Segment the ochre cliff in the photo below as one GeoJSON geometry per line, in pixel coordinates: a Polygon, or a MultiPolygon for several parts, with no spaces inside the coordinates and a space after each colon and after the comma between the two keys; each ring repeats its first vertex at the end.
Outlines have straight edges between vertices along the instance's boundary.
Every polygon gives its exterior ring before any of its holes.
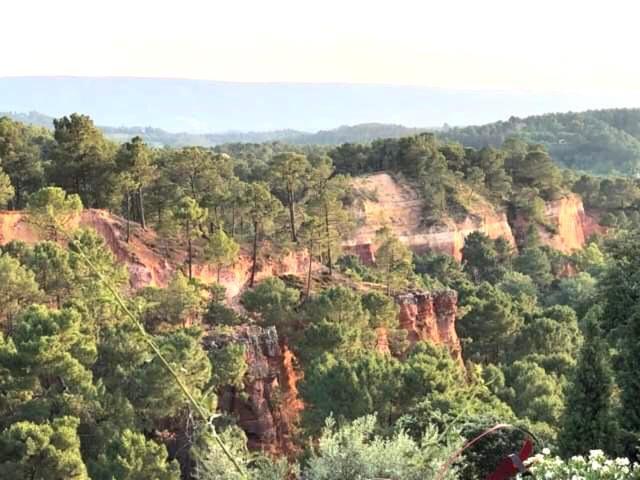
{"type": "Polygon", "coordinates": [[[226,387],[220,397],[219,405],[221,410],[237,417],[239,424],[247,434],[248,444],[251,449],[275,453],[292,453],[295,449],[293,438],[299,415],[303,407],[302,403],[298,396],[297,383],[298,378],[294,366],[294,357],[290,350],[279,339],[275,327],[262,328],[258,326],[243,325],[234,328],[231,333],[211,335],[204,340],[206,349],[221,348],[230,343],[239,343],[243,345],[248,368],[244,380],[244,389],[240,391],[234,387],[226,387]]]}
{"type": "MultiPolygon", "coordinates": [[[[137,289],[149,285],[166,286],[177,269],[184,268],[186,255],[184,247],[165,242],[151,229],[144,230],[133,224],[129,242],[126,242],[126,222],[121,218],[103,210],[85,209],[76,222],[76,226],[94,228],[104,239],[106,244],[118,260],[126,266],[130,274],[130,283],[132,288],[137,289]]],[[[26,215],[20,212],[2,211],[0,215],[0,246],[16,239],[31,244],[43,240],[41,233],[27,221],[26,215]]],[[[306,271],[307,263],[306,255],[289,253],[278,259],[261,259],[258,265],[257,280],[273,275],[300,274],[306,271]]],[[[251,258],[243,253],[233,265],[221,271],[221,284],[226,287],[228,299],[233,299],[245,287],[249,279],[251,258]]],[[[205,283],[211,283],[217,279],[217,272],[210,266],[196,261],[193,267],[194,276],[205,283]]]]}
{"type": "MultiPolygon", "coordinates": [[[[595,216],[585,212],[582,200],[578,195],[571,194],[557,200],[546,203],[544,215],[545,221],[552,229],[541,226],[537,227],[542,243],[564,253],[569,253],[583,247],[591,235],[598,233],[602,233],[603,229],[598,223],[595,216]]],[[[525,235],[530,222],[524,216],[517,216],[514,222],[514,228],[516,232],[516,237],[521,238],[525,235]]]]}
{"type": "Polygon", "coordinates": [[[400,327],[408,331],[408,339],[412,344],[421,341],[427,341],[439,345],[445,345],[456,360],[462,363],[461,344],[455,328],[457,311],[457,293],[451,289],[437,292],[411,292],[397,296],[396,301],[400,308],[399,317],[400,327]]]}
{"type": "Polygon", "coordinates": [[[448,218],[442,218],[441,225],[428,227],[422,225],[423,211],[423,202],[418,193],[406,183],[397,181],[390,174],[382,172],[353,179],[353,184],[358,200],[354,208],[354,212],[358,225],[354,236],[344,244],[347,248],[359,256],[366,263],[370,263],[375,256],[374,246],[376,231],[386,226],[392,229],[394,233],[416,253],[432,250],[450,255],[460,260],[465,237],[473,231],[481,231],[493,238],[503,237],[515,246],[515,241],[505,213],[496,211],[487,204],[478,206],[476,211],[462,221],[456,222],[448,218]]]}
{"type": "MultiPolygon", "coordinates": [[[[475,231],[480,231],[494,239],[502,237],[515,247],[515,237],[521,235],[527,224],[527,220],[519,215],[514,221],[515,230],[511,227],[505,212],[499,211],[486,201],[474,202],[471,213],[463,219],[455,221],[448,217],[441,218],[439,225],[427,227],[423,223],[423,202],[418,192],[406,182],[396,180],[392,175],[382,172],[353,179],[353,184],[356,200],[352,209],[358,223],[354,235],[344,243],[345,249],[360,257],[364,264],[372,263],[375,258],[375,241],[376,231],[385,226],[391,228],[395,235],[415,252],[420,253],[430,250],[450,255],[461,261],[461,252],[466,236],[475,231]]],[[[581,198],[573,193],[556,201],[548,202],[545,209],[545,222],[556,229],[557,233],[553,234],[541,226],[540,231],[542,242],[565,253],[582,247],[589,236],[602,231],[595,217],[585,212],[581,198]]]]}

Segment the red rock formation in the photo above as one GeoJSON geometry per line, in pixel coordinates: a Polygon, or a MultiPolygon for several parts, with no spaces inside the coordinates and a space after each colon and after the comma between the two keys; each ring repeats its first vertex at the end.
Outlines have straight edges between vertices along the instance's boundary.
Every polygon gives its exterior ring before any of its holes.
{"type": "MultiPolygon", "coordinates": [[[[86,228],[92,228],[104,238],[105,242],[116,258],[126,266],[129,271],[131,288],[138,289],[149,285],[166,286],[174,273],[185,264],[185,252],[183,248],[166,248],[153,230],[134,228],[128,242],[126,242],[126,224],[123,219],[103,210],[85,209],[77,221],[77,225],[86,228]]],[[[19,212],[6,211],[0,213],[0,246],[15,239],[31,244],[43,240],[41,233],[27,222],[25,214],[19,212]]],[[[259,280],[273,275],[300,274],[307,271],[307,255],[290,253],[278,259],[264,259],[260,261],[256,278],[259,280]]],[[[252,259],[246,254],[240,256],[235,264],[222,270],[220,283],[226,287],[229,300],[237,296],[248,283],[252,259]]],[[[211,266],[196,263],[193,269],[195,277],[206,283],[215,282],[218,273],[211,266]]]]}
{"type": "MultiPolygon", "coordinates": [[[[424,203],[417,192],[406,182],[400,182],[389,174],[382,172],[354,179],[353,185],[359,199],[353,209],[358,225],[354,236],[344,243],[346,250],[360,257],[362,263],[371,264],[375,258],[375,232],[385,226],[391,228],[395,235],[417,253],[431,250],[450,255],[461,261],[461,252],[466,236],[475,231],[483,232],[491,238],[503,237],[515,247],[514,233],[505,213],[480,198],[473,202],[472,211],[465,219],[457,220],[443,216],[437,226],[426,227],[422,223],[424,203]]],[[[603,232],[595,216],[585,212],[581,198],[574,193],[559,200],[547,203],[545,211],[546,222],[555,227],[557,233],[552,233],[540,226],[540,235],[543,243],[566,253],[582,247],[592,234],[603,232]]],[[[521,237],[530,223],[525,218],[519,217],[514,220],[515,232],[521,237]]]]}
{"type": "Polygon", "coordinates": [[[455,359],[462,363],[461,346],[455,327],[457,308],[457,293],[451,289],[434,293],[426,292],[413,292],[397,296],[396,301],[400,307],[399,319],[401,328],[408,330],[408,340],[412,343],[419,341],[428,341],[440,345],[446,345],[455,359]]]}
{"type": "Polygon", "coordinates": [[[388,330],[384,327],[376,328],[376,345],[375,347],[377,352],[387,355],[391,354],[388,335],[388,330]]]}
{"type": "MultiPolygon", "coordinates": [[[[558,200],[547,202],[544,214],[545,222],[554,229],[554,232],[543,226],[538,226],[538,230],[542,243],[564,253],[569,253],[583,247],[590,236],[596,233],[602,233],[603,229],[598,223],[594,216],[586,213],[581,198],[575,194],[571,194],[558,200]]],[[[518,237],[523,239],[530,222],[524,216],[518,216],[513,223],[518,237]]]]}
{"type": "Polygon", "coordinates": [[[460,260],[465,237],[474,231],[481,231],[493,238],[504,237],[515,247],[515,242],[505,213],[496,211],[488,202],[479,202],[475,205],[473,214],[458,222],[446,217],[441,219],[440,225],[428,227],[422,224],[424,203],[417,192],[409,185],[398,181],[388,173],[378,173],[354,179],[354,187],[362,198],[354,207],[354,214],[359,224],[354,236],[345,242],[346,249],[361,258],[362,263],[373,264],[375,251],[374,246],[376,231],[385,226],[389,228],[416,253],[432,250],[451,255],[460,260]]]}
{"type": "Polygon", "coordinates": [[[244,382],[244,390],[240,392],[229,386],[221,396],[219,404],[222,410],[237,416],[239,424],[247,434],[248,444],[251,449],[275,453],[291,453],[296,450],[292,439],[303,405],[298,396],[297,384],[298,378],[294,366],[295,359],[289,349],[279,341],[275,327],[266,328],[244,325],[235,328],[231,334],[208,337],[205,341],[206,348],[219,348],[231,342],[244,344],[245,350],[245,357],[248,367],[244,382]]]}

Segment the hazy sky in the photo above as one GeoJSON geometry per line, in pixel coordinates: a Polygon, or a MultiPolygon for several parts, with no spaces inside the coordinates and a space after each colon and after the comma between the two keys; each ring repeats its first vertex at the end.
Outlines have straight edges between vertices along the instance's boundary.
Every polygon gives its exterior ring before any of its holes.
{"type": "Polygon", "coordinates": [[[27,75],[81,75],[173,77],[239,81],[353,82],[420,85],[454,88],[529,90],[543,92],[596,92],[640,98],[640,64],[638,60],[640,3],[633,0],[581,1],[565,0],[391,0],[387,1],[331,0],[316,1],[294,0],[152,0],[2,0],[0,76],[27,75]]]}

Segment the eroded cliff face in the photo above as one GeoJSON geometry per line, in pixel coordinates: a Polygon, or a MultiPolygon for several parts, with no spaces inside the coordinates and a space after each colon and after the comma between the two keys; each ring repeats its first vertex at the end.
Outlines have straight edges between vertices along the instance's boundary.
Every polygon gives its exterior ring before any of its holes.
{"type": "MultiPolygon", "coordinates": [[[[583,247],[591,235],[603,232],[603,228],[599,225],[595,216],[585,212],[582,200],[578,195],[571,194],[558,200],[547,202],[544,214],[546,223],[552,227],[553,231],[543,226],[536,226],[542,243],[564,253],[569,253],[583,247]]],[[[517,238],[523,238],[530,223],[524,216],[518,216],[513,223],[517,238]]]]}
{"type": "Polygon", "coordinates": [[[438,292],[411,292],[397,296],[396,301],[400,308],[399,317],[400,327],[408,331],[408,340],[413,344],[419,341],[427,341],[439,345],[445,345],[456,360],[462,363],[461,344],[455,328],[457,311],[457,292],[450,289],[438,292]]]}
{"type": "Polygon", "coordinates": [[[345,247],[360,257],[364,263],[371,263],[375,257],[375,241],[376,231],[385,226],[391,228],[396,235],[416,253],[422,253],[428,250],[432,250],[453,256],[460,260],[465,237],[474,231],[482,231],[492,238],[503,237],[515,247],[515,241],[505,213],[496,211],[487,204],[477,205],[473,214],[458,223],[449,218],[442,218],[441,225],[429,227],[422,225],[423,211],[423,202],[419,195],[411,186],[397,181],[390,174],[382,172],[354,179],[353,184],[359,200],[353,209],[358,225],[354,236],[345,243],[345,247]]]}
{"type": "MultiPolygon", "coordinates": [[[[130,285],[134,290],[147,286],[166,286],[177,269],[184,268],[186,261],[186,253],[183,247],[166,243],[151,229],[143,230],[138,227],[132,227],[129,242],[126,242],[126,224],[123,219],[104,210],[86,209],[78,218],[75,226],[94,229],[104,238],[105,242],[116,258],[126,266],[130,275],[130,285]]],[[[44,239],[41,233],[28,222],[26,216],[20,212],[5,211],[0,213],[0,246],[17,239],[31,245],[44,239]]],[[[297,275],[307,271],[307,255],[290,253],[278,259],[269,258],[260,260],[258,265],[257,280],[276,275],[292,274],[297,275]]],[[[250,276],[251,258],[243,253],[233,265],[221,271],[220,283],[226,287],[229,300],[233,299],[245,288],[250,276]]],[[[205,283],[213,283],[217,277],[217,271],[209,265],[195,263],[193,267],[194,276],[205,283]]]]}
{"type": "Polygon", "coordinates": [[[264,328],[257,326],[244,325],[234,328],[231,333],[211,335],[205,339],[205,347],[209,349],[220,348],[230,343],[241,343],[244,347],[248,370],[244,379],[244,389],[240,391],[233,387],[227,387],[219,398],[219,405],[222,411],[232,414],[238,418],[238,423],[247,435],[249,448],[272,453],[291,453],[295,451],[293,436],[303,405],[298,396],[297,384],[298,378],[294,365],[295,359],[288,347],[279,340],[275,327],[264,328]]]}
{"type": "MultiPolygon", "coordinates": [[[[423,202],[418,193],[408,184],[398,181],[390,174],[382,172],[353,179],[353,186],[358,200],[352,209],[358,223],[354,236],[344,243],[346,250],[360,257],[362,263],[369,264],[375,262],[375,241],[376,231],[385,226],[391,228],[395,235],[417,254],[430,250],[450,255],[460,261],[466,236],[475,231],[483,232],[491,238],[504,237],[514,248],[516,244],[515,237],[522,234],[528,224],[525,218],[517,217],[511,225],[505,212],[499,211],[486,201],[478,201],[472,206],[473,210],[466,218],[456,221],[447,217],[441,218],[440,225],[427,227],[422,224],[423,212],[423,202]]],[[[559,200],[546,204],[545,221],[556,228],[557,233],[551,233],[546,229],[540,226],[540,235],[543,243],[566,253],[582,247],[591,235],[602,231],[595,216],[586,213],[579,195],[571,194],[559,200]]]]}

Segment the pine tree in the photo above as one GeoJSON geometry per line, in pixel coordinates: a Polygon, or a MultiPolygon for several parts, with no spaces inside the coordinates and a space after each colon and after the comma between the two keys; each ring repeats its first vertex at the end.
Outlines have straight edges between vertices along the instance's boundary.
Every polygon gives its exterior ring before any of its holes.
{"type": "Polygon", "coordinates": [[[10,177],[0,167],[0,207],[3,207],[14,197],[15,191],[11,183],[10,177]]]}
{"type": "Polygon", "coordinates": [[[73,220],[81,213],[83,206],[82,202],[79,196],[75,194],[68,194],[62,189],[58,187],[46,187],[39,190],[30,196],[28,201],[27,210],[29,214],[29,221],[39,228],[48,233],[55,242],[58,238],[58,229],[70,227],[73,220]]]}
{"type": "Polygon", "coordinates": [[[640,397],[640,376],[637,375],[640,368],[640,313],[636,307],[634,312],[629,318],[626,325],[623,330],[626,335],[621,341],[621,355],[622,365],[620,373],[619,380],[621,390],[622,410],[622,428],[636,438],[635,444],[640,436],[640,402],[637,401],[640,397]]]}
{"type": "Polygon", "coordinates": [[[55,418],[53,421],[39,424],[25,421],[15,423],[0,433],[0,477],[4,478],[41,480],[48,479],[87,480],[89,479],[80,451],[80,440],[77,433],[79,422],[78,418],[68,417],[55,418]]]}
{"type": "Polygon", "coordinates": [[[239,245],[230,237],[225,233],[221,226],[211,235],[205,248],[205,259],[216,266],[217,274],[217,282],[220,283],[220,273],[222,268],[231,264],[235,261],[239,251],[239,245]]]}
{"type": "Polygon", "coordinates": [[[388,228],[384,228],[377,233],[377,239],[379,242],[379,246],[376,252],[376,266],[384,277],[387,293],[388,294],[403,287],[407,284],[407,279],[412,270],[412,253],[388,228]]]}
{"type": "Polygon", "coordinates": [[[612,445],[612,439],[615,429],[614,419],[612,414],[613,373],[610,365],[608,345],[603,335],[595,315],[598,312],[591,312],[586,319],[585,330],[585,340],[580,351],[574,377],[565,400],[565,412],[563,417],[559,439],[560,446],[565,455],[585,454],[591,449],[599,449],[608,450],[612,445]]]}
{"type": "Polygon", "coordinates": [[[206,219],[208,213],[206,209],[200,208],[196,200],[186,195],[178,204],[174,213],[175,216],[182,226],[184,230],[184,235],[187,241],[187,251],[188,277],[192,279],[193,252],[192,241],[198,233],[197,227],[206,219]]]}

